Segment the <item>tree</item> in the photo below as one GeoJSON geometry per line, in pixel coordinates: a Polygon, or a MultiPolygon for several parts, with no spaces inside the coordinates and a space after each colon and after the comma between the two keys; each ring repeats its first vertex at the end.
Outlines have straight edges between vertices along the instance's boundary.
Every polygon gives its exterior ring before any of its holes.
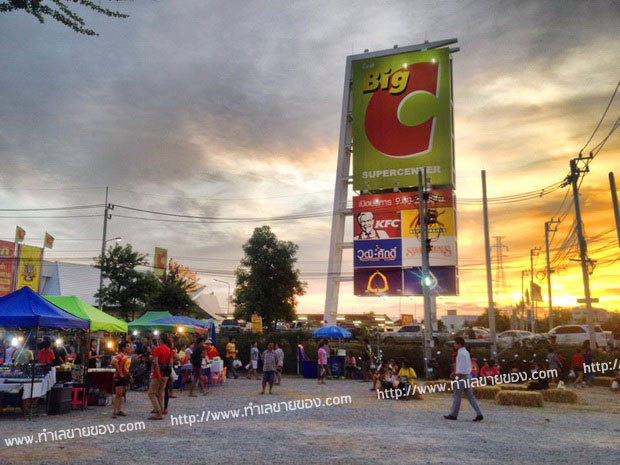
{"type": "MultiPolygon", "coordinates": [[[[502,313],[495,311],[495,318],[496,332],[499,333],[510,329],[510,318],[502,313]]],[[[484,313],[480,315],[472,325],[472,326],[481,326],[489,329],[489,324],[488,309],[485,309],[484,313]]]]}
{"type": "Polygon", "coordinates": [[[233,302],[236,306],[235,317],[250,320],[252,314],[256,313],[262,317],[265,322],[269,323],[280,320],[289,322],[296,318],[297,296],[303,295],[307,284],[299,280],[300,271],[294,267],[297,260],[298,245],[291,242],[278,240],[276,236],[271,230],[269,226],[262,226],[255,229],[250,239],[244,244],[243,249],[245,255],[236,271],[236,287],[234,294],[233,302]]]}
{"type": "Polygon", "coordinates": [[[40,23],[44,23],[44,17],[48,16],[81,34],[92,36],[99,36],[95,31],[86,27],[83,18],[76,14],[69,5],[72,2],[87,7],[96,12],[110,17],[123,18],[127,18],[128,15],[103,7],[94,1],[89,0],[7,0],[4,2],[0,3],[0,13],[5,13],[18,10],[22,10],[38,19],[40,23]]]}
{"type": "Polygon", "coordinates": [[[199,316],[200,312],[199,306],[191,299],[190,294],[198,287],[196,275],[187,268],[170,260],[168,271],[164,277],[160,279],[161,285],[156,295],[152,298],[150,307],[154,310],[168,311],[174,315],[199,316]]]}
{"type": "Polygon", "coordinates": [[[150,272],[141,272],[135,268],[147,265],[146,256],[134,251],[130,245],[123,247],[118,244],[109,248],[102,259],[101,255],[97,258],[95,267],[102,270],[103,277],[108,279],[110,283],[95,294],[96,299],[101,299],[105,306],[117,307],[120,313],[125,319],[129,318],[133,319],[144,311],[153,298],[160,292],[161,285],[157,278],[150,272]]]}

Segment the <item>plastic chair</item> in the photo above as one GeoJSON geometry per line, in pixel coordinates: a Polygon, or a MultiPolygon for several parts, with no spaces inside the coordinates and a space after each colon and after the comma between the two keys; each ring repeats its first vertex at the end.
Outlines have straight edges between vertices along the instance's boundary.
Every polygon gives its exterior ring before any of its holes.
{"type": "Polygon", "coordinates": [[[86,393],[86,387],[72,387],[72,395],[71,408],[75,408],[79,406],[83,409],[88,406],[88,401],[86,393]]]}

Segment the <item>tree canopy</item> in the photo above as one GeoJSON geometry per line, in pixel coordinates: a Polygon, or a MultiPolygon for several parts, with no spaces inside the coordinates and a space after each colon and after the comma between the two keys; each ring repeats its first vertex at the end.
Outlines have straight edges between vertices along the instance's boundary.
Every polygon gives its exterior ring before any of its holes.
{"type": "Polygon", "coordinates": [[[95,31],[86,27],[84,19],[75,12],[70,5],[72,3],[84,6],[96,12],[110,17],[123,18],[127,18],[127,15],[114,10],[103,7],[97,2],[90,0],[7,0],[0,3],[0,13],[5,13],[13,11],[23,11],[33,16],[38,19],[40,23],[44,23],[45,16],[50,17],[68,27],[78,33],[91,36],[99,36],[95,31]]]}
{"type": "Polygon", "coordinates": [[[195,291],[198,287],[196,275],[187,268],[171,260],[166,275],[160,279],[161,286],[156,294],[151,301],[150,309],[157,311],[168,311],[175,315],[179,314],[193,317],[200,316],[201,311],[197,304],[192,300],[190,294],[195,291]]]}
{"type": "Polygon", "coordinates": [[[306,283],[300,281],[300,271],[294,266],[297,260],[296,256],[299,246],[291,242],[279,240],[271,230],[269,226],[256,227],[252,236],[242,247],[245,255],[236,271],[236,286],[233,301],[236,307],[235,312],[235,317],[250,320],[252,314],[256,313],[262,317],[264,322],[285,321],[290,322],[296,318],[297,296],[305,294],[306,283]]]}

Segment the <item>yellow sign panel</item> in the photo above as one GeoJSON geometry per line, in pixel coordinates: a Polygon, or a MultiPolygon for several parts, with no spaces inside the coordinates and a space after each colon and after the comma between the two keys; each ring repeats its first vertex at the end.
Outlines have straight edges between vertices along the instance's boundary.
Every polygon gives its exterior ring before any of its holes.
{"type": "Polygon", "coordinates": [[[260,334],[264,333],[263,332],[263,323],[262,319],[259,315],[253,314],[251,318],[251,322],[252,332],[260,334]]]}
{"type": "Polygon", "coordinates": [[[20,252],[17,279],[16,290],[26,287],[30,288],[37,293],[39,290],[42,257],[43,249],[34,246],[24,245],[20,245],[20,252]]]}
{"type": "MultiPolygon", "coordinates": [[[[441,236],[455,236],[455,215],[454,208],[450,207],[440,208],[430,209],[431,215],[433,222],[427,226],[429,234],[429,238],[435,238],[441,236]]],[[[420,234],[419,215],[419,210],[406,210],[401,212],[401,216],[402,238],[413,237],[419,238],[420,234]]]]}

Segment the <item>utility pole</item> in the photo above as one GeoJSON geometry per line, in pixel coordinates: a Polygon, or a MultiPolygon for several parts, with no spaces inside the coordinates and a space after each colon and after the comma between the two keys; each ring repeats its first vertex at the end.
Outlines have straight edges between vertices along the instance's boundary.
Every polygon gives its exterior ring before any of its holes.
{"type": "Polygon", "coordinates": [[[531,309],[530,309],[532,317],[531,331],[534,333],[536,332],[536,307],[535,300],[533,295],[534,281],[534,269],[533,260],[534,256],[537,256],[540,249],[540,247],[535,247],[532,249],[530,249],[530,295],[531,309]]]}
{"type": "MultiPolygon", "coordinates": [[[[522,308],[522,314],[527,312],[526,311],[526,306],[524,286],[524,276],[528,274],[530,272],[527,270],[522,270],[521,273],[521,290],[522,302],[521,300],[522,308]]],[[[524,330],[527,330],[527,321],[523,315],[520,319],[520,328],[524,330]]]]}
{"type": "Polygon", "coordinates": [[[495,312],[493,298],[492,273],[491,264],[491,252],[489,226],[487,196],[486,175],[486,171],[482,169],[481,173],[482,183],[483,205],[484,232],[485,244],[486,270],[488,302],[488,318],[491,335],[492,351],[493,358],[497,355],[497,340],[496,335],[495,312]]]}
{"type": "Polygon", "coordinates": [[[617,194],[614,173],[610,171],[609,176],[609,180],[611,192],[613,209],[614,211],[615,222],[618,239],[618,244],[620,248],[620,212],[617,194]]]}
{"type": "Polygon", "coordinates": [[[578,184],[581,173],[585,173],[589,171],[587,161],[581,170],[578,165],[579,161],[587,160],[588,162],[593,158],[591,154],[589,157],[581,157],[570,160],[570,173],[567,178],[567,182],[572,185],[575,214],[576,227],[578,238],[584,290],[590,348],[593,352],[596,348],[596,339],[589,280],[589,272],[588,268],[589,260],[587,256],[587,244],[584,236],[580,205],[579,200],[579,188],[578,184]]]}
{"type": "Polygon", "coordinates": [[[503,266],[503,259],[505,256],[503,253],[504,248],[508,252],[508,247],[502,244],[502,240],[506,236],[493,236],[496,242],[493,248],[495,249],[496,267],[496,277],[495,281],[497,286],[496,292],[498,296],[505,295],[507,291],[507,286],[505,272],[503,266]]]}
{"type": "Polygon", "coordinates": [[[425,377],[428,379],[429,374],[428,369],[428,363],[430,359],[432,348],[431,349],[432,338],[431,293],[430,285],[433,283],[430,276],[429,255],[427,244],[426,211],[426,200],[425,196],[426,184],[426,171],[421,169],[418,172],[419,217],[420,237],[422,257],[422,278],[421,282],[422,286],[424,307],[424,361],[425,377]]]}
{"type": "Polygon", "coordinates": [[[545,240],[546,262],[546,270],[548,293],[548,310],[549,308],[548,320],[549,330],[553,329],[553,312],[552,299],[551,276],[552,271],[550,263],[549,236],[549,232],[557,232],[557,226],[554,226],[561,222],[558,220],[554,220],[553,218],[549,221],[545,222],[545,240]]]}
{"type": "MultiPolygon", "coordinates": [[[[106,185],[105,202],[104,215],[103,230],[101,250],[101,264],[102,266],[105,254],[105,250],[107,239],[107,223],[108,219],[111,219],[111,215],[109,213],[108,195],[109,191],[109,187],[106,185]]],[[[103,271],[100,267],[100,274],[99,291],[101,295],[103,287],[103,271]]],[[[103,300],[100,294],[99,301],[99,309],[102,310],[103,308],[103,300]]]]}

